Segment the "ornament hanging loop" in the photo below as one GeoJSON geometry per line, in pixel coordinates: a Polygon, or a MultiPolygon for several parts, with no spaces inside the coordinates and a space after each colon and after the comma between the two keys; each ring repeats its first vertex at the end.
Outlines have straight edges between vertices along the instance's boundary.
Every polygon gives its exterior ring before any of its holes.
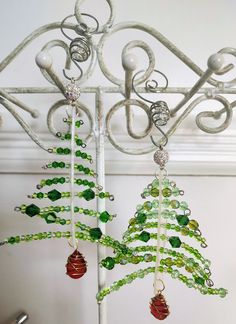
{"type": "Polygon", "coordinates": [[[154,285],[157,290],[156,292],[155,290],[155,295],[160,294],[165,290],[165,285],[162,279],[158,278],[158,280],[157,278],[154,285]],[[160,288],[156,288],[160,285],[161,283],[161,287],[160,288]]]}

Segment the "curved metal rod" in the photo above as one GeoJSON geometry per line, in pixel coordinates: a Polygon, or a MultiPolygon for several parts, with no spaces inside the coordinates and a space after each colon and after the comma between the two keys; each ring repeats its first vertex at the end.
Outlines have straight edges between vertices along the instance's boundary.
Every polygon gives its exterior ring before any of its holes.
{"type": "MultiPolygon", "coordinates": [[[[127,105],[127,104],[132,105],[136,105],[143,109],[146,113],[148,116],[149,111],[149,107],[144,103],[141,101],[134,99],[130,99],[128,100],[123,100],[114,105],[109,111],[106,117],[106,126],[107,134],[108,138],[112,145],[120,151],[127,154],[134,155],[138,155],[148,153],[153,151],[156,147],[157,146],[152,146],[145,149],[137,149],[133,150],[128,148],[124,148],[119,145],[116,141],[115,137],[113,135],[111,127],[111,120],[114,114],[121,108],[127,105]]],[[[140,139],[146,137],[151,131],[153,125],[152,124],[150,118],[148,118],[149,122],[149,124],[146,129],[142,134],[136,135],[136,139],[140,139]]],[[[126,126],[129,127],[129,125],[126,126]]]]}
{"type": "MultiPolygon", "coordinates": [[[[161,90],[164,91],[168,86],[168,79],[165,74],[158,70],[154,69],[153,71],[160,74],[161,75],[165,78],[166,82],[166,86],[161,88],[158,88],[158,82],[155,80],[147,80],[145,84],[145,89],[149,92],[155,93],[161,90]],[[147,83],[154,82],[155,86],[153,87],[147,83]]],[[[155,101],[148,100],[148,99],[140,95],[135,87],[135,79],[137,75],[143,72],[144,72],[144,70],[140,70],[142,71],[138,71],[133,77],[132,82],[132,87],[135,94],[141,99],[151,104],[153,104],[155,101]]]]}
{"type": "MultiPolygon", "coordinates": [[[[41,51],[48,51],[53,48],[56,47],[60,47],[64,49],[66,54],[65,69],[70,69],[72,60],[71,59],[68,45],[63,41],[61,40],[53,40],[51,41],[50,41],[44,45],[41,51]]],[[[50,77],[48,73],[47,73],[45,69],[40,68],[41,71],[46,80],[52,84],[55,85],[55,83],[50,77]]]]}
{"type": "MultiPolygon", "coordinates": [[[[34,40],[41,35],[47,32],[52,30],[59,29],[61,24],[61,22],[57,22],[49,24],[48,24],[41,27],[37,29],[29,35],[12,51],[0,64],[0,72],[4,70],[15,58],[16,56],[34,40]]],[[[65,27],[66,28],[74,30],[76,26],[73,24],[66,24],[65,27]]]]}
{"type": "MultiPolygon", "coordinates": [[[[194,100],[185,110],[181,115],[175,122],[169,130],[167,131],[166,136],[169,138],[176,130],[185,119],[192,111],[197,105],[203,101],[209,100],[209,98],[205,95],[203,95],[194,100]]],[[[216,128],[217,131],[214,131],[214,129],[209,130],[211,134],[213,130],[213,133],[218,133],[222,131],[227,128],[232,118],[232,111],[230,103],[223,97],[218,95],[210,99],[215,99],[221,102],[225,102],[225,108],[227,112],[229,118],[229,122],[228,124],[227,120],[219,127],[216,128]]],[[[209,117],[213,117],[216,118],[213,115],[209,117]]]]}
{"type": "MultiPolygon", "coordinates": [[[[103,58],[103,50],[104,44],[108,38],[117,32],[126,29],[135,29],[143,31],[149,34],[155,38],[169,50],[186,65],[194,72],[201,77],[205,72],[199,67],[188,57],[181,51],[172,43],[159,32],[155,29],[145,24],[142,24],[138,22],[130,22],[126,23],[121,23],[117,24],[101,37],[101,39],[98,45],[98,58],[101,69],[106,77],[112,82],[120,86],[121,81],[113,76],[105,64],[103,58]]],[[[216,87],[222,86],[222,82],[215,79],[211,77],[206,81],[210,84],[216,87]]],[[[224,71],[229,71],[229,66],[225,67],[224,71]]],[[[228,87],[231,83],[226,83],[224,87],[228,87]]]]}
{"type": "MultiPolygon", "coordinates": [[[[83,35],[88,33],[88,28],[87,24],[83,23],[78,23],[80,24],[76,26],[76,30],[75,30],[79,35],[83,35]]],[[[63,19],[62,23],[61,21],[61,25],[60,29],[62,33],[65,37],[71,41],[73,41],[73,38],[69,37],[64,31],[64,25],[67,19],[74,17],[76,18],[75,14],[72,14],[63,19]]],[[[99,23],[97,19],[92,15],[84,13],[81,13],[82,16],[86,16],[92,18],[96,23],[96,28],[92,30],[91,31],[89,34],[92,34],[97,32],[99,28],[99,23]]]]}
{"type": "MultiPolygon", "coordinates": [[[[47,116],[47,123],[49,131],[55,136],[58,137],[58,135],[56,134],[61,133],[55,128],[54,123],[54,115],[57,110],[61,107],[64,106],[68,106],[68,100],[67,102],[66,98],[55,103],[50,109],[47,116]]],[[[94,123],[93,118],[89,110],[85,105],[80,102],[76,101],[75,105],[78,110],[82,110],[87,116],[89,121],[90,126],[89,133],[85,140],[86,140],[87,143],[93,136],[94,123]]]]}
{"type": "Polygon", "coordinates": [[[81,74],[77,77],[76,78],[72,76],[71,78],[67,73],[65,68],[64,70],[63,68],[63,74],[65,78],[69,80],[74,79],[74,81],[78,82],[83,76],[83,71],[79,64],[74,60],[71,61],[76,65],[76,66],[78,69],[80,73],[81,74]]]}
{"type": "Polygon", "coordinates": [[[39,147],[46,151],[50,153],[52,153],[52,149],[43,144],[38,137],[33,131],[29,125],[24,121],[14,109],[6,100],[0,97],[0,104],[4,106],[12,115],[17,121],[28,135],[39,147]]]}
{"type": "MultiPolygon", "coordinates": [[[[231,105],[228,101],[228,100],[223,97],[218,95],[210,99],[215,100],[216,100],[220,102],[224,105],[226,114],[225,122],[224,120],[223,124],[218,127],[213,128],[213,127],[206,126],[201,122],[202,118],[212,118],[212,116],[215,120],[215,112],[210,111],[206,111],[199,113],[196,117],[196,123],[199,128],[203,131],[207,133],[213,134],[221,132],[227,128],[230,124],[232,120],[233,115],[232,106],[236,104],[235,100],[231,105]]],[[[201,100],[204,101],[204,98],[201,100]]]]}
{"type": "Polygon", "coordinates": [[[30,113],[33,118],[38,118],[40,114],[38,110],[33,109],[29,107],[21,101],[10,94],[7,93],[7,92],[0,88],[0,96],[4,98],[10,102],[16,105],[21,108],[25,111],[29,113],[30,113]]]}
{"type": "MultiPolygon", "coordinates": [[[[93,33],[99,34],[104,32],[113,25],[113,20],[114,22],[115,16],[114,4],[113,0],[106,0],[107,4],[108,3],[110,10],[110,15],[108,20],[104,25],[100,26],[96,32],[93,33]]],[[[80,23],[84,23],[83,19],[82,14],[80,11],[80,7],[82,3],[85,0],[78,0],[76,1],[75,10],[75,16],[79,24],[80,23]]],[[[93,32],[93,29],[89,28],[88,27],[88,32],[93,32]]]]}

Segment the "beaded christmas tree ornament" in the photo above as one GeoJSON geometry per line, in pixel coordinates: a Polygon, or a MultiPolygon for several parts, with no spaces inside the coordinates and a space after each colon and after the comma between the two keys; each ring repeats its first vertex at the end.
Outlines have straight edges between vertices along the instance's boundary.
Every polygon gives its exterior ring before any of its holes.
{"type": "Polygon", "coordinates": [[[24,204],[14,209],[31,218],[39,218],[43,220],[50,226],[54,225],[71,226],[71,230],[63,231],[47,232],[12,236],[1,242],[1,246],[8,244],[12,245],[18,243],[55,238],[64,238],[68,240],[74,251],[68,258],[66,266],[66,271],[67,275],[74,279],[80,278],[86,273],[87,269],[86,261],[83,256],[78,250],[78,240],[84,240],[104,245],[110,247],[116,251],[126,253],[126,246],[106,235],[104,235],[99,227],[91,227],[81,222],[78,216],[83,215],[96,218],[103,223],[111,222],[115,215],[111,215],[107,210],[101,212],[76,205],[81,201],[90,202],[96,198],[114,200],[114,196],[108,192],[104,192],[102,187],[96,184],[96,172],[88,166],[84,165],[84,161],[92,163],[92,157],[84,151],[86,145],[82,139],[78,136],[77,131],[84,124],[82,120],[78,119],[76,112],[79,108],[79,101],[80,91],[74,79],[66,87],[65,95],[71,111],[64,122],[68,124],[70,131],[64,134],[58,132],[57,136],[64,142],[70,142],[70,147],[55,147],[49,150],[57,156],[69,157],[69,161],[55,159],[44,167],[48,171],[55,169],[71,173],[67,176],[59,176],[43,179],[37,186],[38,191],[27,197],[37,201],[49,201],[53,203],[44,207],[39,207],[37,203],[24,204]],[[65,184],[69,185],[68,191],[63,191],[57,188],[65,184]],[[57,203],[63,199],[69,199],[70,203],[66,205],[57,203]],[[64,217],[63,214],[69,214],[71,217],[64,217]],[[79,160],[83,160],[82,164],[79,160]]]}
{"type": "MultiPolygon", "coordinates": [[[[163,320],[168,316],[170,312],[163,293],[165,286],[163,280],[163,275],[168,274],[174,279],[178,279],[188,287],[193,288],[199,291],[204,295],[219,295],[221,298],[226,296],[227,290],[223,288],[213,288],[214,284],[211,278],[210,261],[203,256],[199,250],[184,241],[190,238],[199,243],[202,248],[207,248],[206,240],[203,236],[197,221],[191,218],[191,212],[188,205],[185,201],[181,201],[180,197],[184,195],[184,191],[178,188],[175,182],[168,179],[165,166],[169,158],[168,153],[164,148],[168,140],[164,132],[159,127],[157,117],[155,120],[155,112],[152,108],[151,113],[151,117],[155,125],[161,132],[164,136],[166,142],[161,145],[157,145],[151,136],[152,141],[158,148],[154,155],[154,161],[159,165],[159,171],[156,175],[154,180],[144,189],[141,195],[145,202],[137,206],[134,216],[130,219],[128,228],[123,235],[122,243],[127,246],[127,253],[116,253],[113,257],[109,256],[101,261],[101,266],[109,270],[114,269],[116,265],[141,264],[149,264],[150,266],[142,268],[132,273],[117,281],[113,282],[111,286],[100,291],[97,295],[97,299],[98,303],[102,302],[105,296],[127,284],[130,284],[138,278],[143,278],[149,274],[154,274],[154,296],[150,302],[150,310],[152,315],[159,320],[163,320]]],[[[158,107],[158,115],[160,118],[160,112],[158,107]]]]}

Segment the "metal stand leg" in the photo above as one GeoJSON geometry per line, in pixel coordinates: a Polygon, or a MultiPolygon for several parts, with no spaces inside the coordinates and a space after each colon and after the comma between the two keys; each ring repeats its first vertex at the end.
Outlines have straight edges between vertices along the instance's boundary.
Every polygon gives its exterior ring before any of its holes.
{"type": "MultiPolygon", "coordinates": [[[[105,192],[105,169],[104,138],[104,116],[103,109],[102,94],[99,88],[96,94],[96,127],[95,131],[96,141],[96,166],[98,177],[98,184],[102,186],[105,192]]],[[[98,269],[98,289],[100,290],[104,288],[106,283],[106,273],[105,269],[99,266],[101,260],[106,257],[106,247],[99,245],[97,247],[98,269]]],[[[98,312],[99,320],[99,324],[107,324],[107,308],[106,301],[104,301],[99,305],[98,312]]],[[[105,204],[105,199],[101,199],[97,198],[97,208],[98,212],[102,212],[106,209],[105,204]]],[[[105,235],[106,229],[106,225],[98,220],[98,225],[105,235]]]]}

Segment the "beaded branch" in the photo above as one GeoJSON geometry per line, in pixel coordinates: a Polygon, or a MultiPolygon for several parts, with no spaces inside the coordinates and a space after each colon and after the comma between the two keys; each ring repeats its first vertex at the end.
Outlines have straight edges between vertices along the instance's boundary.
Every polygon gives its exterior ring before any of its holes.
{"type": "MultiPolygon", "coordinates": [[[[188,238],[194,239],[203,248],[207,247],[206,240],[203,236],[199,228],[199,223],[190,217],[191,213],[187,203],[178,199],[185,193],[177,187],[175,183],[164,176],[163,179],[157,178],[143,190],[141,197],[147,201],[137,206],[134,216],[130,219],[128,228],[123,235],[122,243],[128,247],[128,253],[124,253],[116,251],[114,256],[109,256],[101,261],[101,266],[111,271],[116,265],[120,265],[124,266],[130,264],[145,265],[149,265],[130,274],[119,280],[112,283],[110,287],[106,287],[97,294],[97,301],[101,303],[104,297],[139,278],[143,278],[147,275],[153,273],[168,274],[173,278],[179,280],[190,288],[194,288],[204,295],[219,295],[221,298],[226,296],[227,290],[223,288],[213,288],[214,284],[211,278],[210,261],[204,258],[200,251],[187,243],[188,238]],[[164,245],[160,247],[149,243],[153,241],[155,242],[159,239],[164,245]],[[157,228],[163,229],[158,238],[157,228]],[[158,217],[161,210],[161,218],[158,217]]],[[[163,319],[169,314],[160,289],[157,289],[150,305],[152,314],[159,319],[163,319]],[[155,307],[155,301],[158,306],[164,313],[160,313],[155,307]]]]}

